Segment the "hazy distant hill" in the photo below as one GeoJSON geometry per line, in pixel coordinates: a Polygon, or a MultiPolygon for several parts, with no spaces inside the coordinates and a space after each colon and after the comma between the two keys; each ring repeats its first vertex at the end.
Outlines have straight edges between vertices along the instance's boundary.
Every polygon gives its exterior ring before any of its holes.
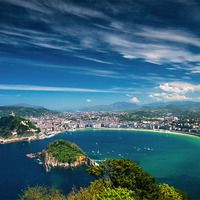
{"type": "Polygon", "coordinates": [[[8,105],[10,106],[19,107],[23,107],[36,108],[44,108],[41,106],[33,105],[25,103],[17,103],[19,104],[8,105]]]}
{"type": "Polygon", "coordinates": [[[41,107],[34,107],[28,106],[30,107],[24,106],[20,106],[17,105],[13,106],[0,106],[0,116],[6,116],[12,113],[14,113],[19,116],[42,116],[48,114],[58,114],[58,112],[54,111],[41,107]]]}
{"type": "Polygon", "coordinates": [[[200,119],[200,102],[195,102],[185,101],[183,102],[174,102],[160,103],[155,103],[144,105],[137,109],[133,111],[131,111],[121,120],[139,120],[149,118],[147,119],[160,117],[167,116],[178,116],[179,118],[186,119],[186,118],[191,119],[200,119]]]}
{"type": "Polygon", "coordinates": [[[116,102],[112,104],[106,105],[102,105],[90,106],[77,109],[63,109],[66,111],[110,111],[154,111],[152,110],[157,111],[155,110],[162,112],[164,109],[164,111],[173,112],[181,111],[182,112],[188,111],[193,112],[200,112],[200,102],[184,101],[180,102],[176,101],[172,102],[155,102],[153,103],[140,105],[127,102],[116,102]]]}
{"type": "Polygon", "coordinates": [[[161,111],[163,110],[174,113],[175,112],[187,112],[185,111],[192,112],[200,112],[200,102],[184,101],[180,102],[176,101],[177,102],[170,102],[160,103],[162,102],[155,103],[144,105],[138,109],[141,110],[148,110],[161,111]]]}
{"type": "Polygon", "coordinates": [[[127,102],[117,102],[112,104],[106,105],[99,105],[88,107],[86,107],[79,110],[81,111],[125,111],[134,110],[140,107],[136,104],[131,103],[127,102]]]}

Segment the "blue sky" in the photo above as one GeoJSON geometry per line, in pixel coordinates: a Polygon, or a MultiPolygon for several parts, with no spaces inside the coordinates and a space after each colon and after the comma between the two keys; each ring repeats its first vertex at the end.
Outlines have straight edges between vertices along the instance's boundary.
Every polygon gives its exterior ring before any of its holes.
{"type": "Polygon", "coordinates": [[[76,1],[54,0],[49,1],[43,0],[0,0],[0,105],[24,103],[39,105],[55,109],[78,107],[101,104],[107,104],[119,101],[126,101],[141,104],[157,101],[181,101],[185,100],[200,101],[200,1],[188,0],[166,0],[162,1],[152,0],[93,1],[89,0],[76,1]]]}

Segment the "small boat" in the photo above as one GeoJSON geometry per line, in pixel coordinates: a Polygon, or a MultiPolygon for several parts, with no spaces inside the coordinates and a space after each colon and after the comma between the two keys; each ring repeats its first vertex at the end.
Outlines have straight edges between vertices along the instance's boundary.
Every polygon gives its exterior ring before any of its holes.
{"type": "Polygon", "coordinates": [[[38,164],[42,165],[44,163],[41,161],[39,161],[38,164]]]}

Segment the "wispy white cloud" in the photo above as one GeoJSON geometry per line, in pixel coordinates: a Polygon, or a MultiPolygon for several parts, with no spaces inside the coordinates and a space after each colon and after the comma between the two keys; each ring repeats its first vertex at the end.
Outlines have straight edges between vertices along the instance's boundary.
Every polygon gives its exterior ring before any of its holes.
{"type": "Polygon", "coordinates": [[[140,102],[140,101],[137,97],[133,97],[129,100],[133,103],[136,104],[140,102]]]}
{"type": "Polygon", "coordinates": [[[190,67],[188,70],[193,74],[200,74],[200,66],[198,65],[199,66],[190,67]]]}
{"type": "Polygon", "coordinates": [[[160,43],[153,41],[144,42],[137,41],[134,37],[126,36],[119,34],[105,34],[104,37],[105,42],[107,42],[110,46],[110,47],[113,51],[117,52],[127,59],[142,59],[146,61],[147,62],[158,64],[164,64],[168,63],[175,64],[179,63],[198,62],[200,58],[200,54],[197,54],[190,51],[186,48],[174,44],[164,43],[160,43]]]}
{"type": "Polygon", "coordinates": [[[58,70],[59,69],[64,70],[68,70],[67,72],[71,74],[78,74],[92,76],[108,78],[120,79],[124,79],[128,77],[124,74],[120,74],[116,69],[115,71],[113,67],[112,70],[106,70],[101,68],[97,68],[84,66],[68,66],[62,65],[44,64],[37,64],[34,66],[42,67],[50,69],[54,69],[58,70]]]}
{"type": "Polygon", "coordinates": [[[87,70],[85,70],[77,72],[76,73],[87,75],[89,75],[99,77],[109,78],[120,79],[125,79],[126,77],[126,76],[121,74],[118,72],[117,72],[110,70],[95,69],[91,69],[89,70],[85,71],[87,70]]]}
{"type": "Polygon", "coordinates": [[[159,90],[160,88],[161,92],[153,92],[148,96],[157,100],[173,101],[192,100],[196,101],[198,100],[197,95],[200,91],[200,85],[198,84],[194,84],[186,82],[166,82],[168,83],[163,83],[159,85],[159,90]]]}
{"type": "Polygon", "coordinates": [[[31,1],[21,0],[2,0],[2,2],[4,2],[17,6],[28,9],[28,10],[35,11],[47,14],[51,13],[50,12],[50,10],[41,3],[39,1],[35,1],[29,0],[31,1]]]}
{"type": "MultiPolygon", "coordinates": [[[[141,25],[136,24],[127,20],[127,22],[119,19],[114,19],[116,15],[108,16],[111,15],[99,6],[92,8],[89,4],[87,5],[77,3],[67,2],[62,0],[54,1],[49,1],[1,0],[10,4],[26,8],[30,18],[44,25],[44,29],[48,27],[48,33],[42,31],[25,28],[27,26],[20,27],[0,25],[0,43],[2,43],[16,46],[31,47],[50,49],[62,51],[63,55],[73,56],[84,60],[91,61],[92,64],[96,63],[104,67],[98,69],[95,65],[90,68],[86,67],[68,67],[69,73],[108,78],[134,80],[146,82],[157,83],[171,81],[175,82],[187,80],[191,74],[194,75],[200,73],[200,70],[197,64],[200,59],[200,54],[191,50],[188,46],[200,48],[200,37],[184,29],[179,30],[172,28],[158,28],[141,25]],[[169,64],[168,71],[183,70],[188,72],[187,76],[179,77],[175,75],[170,75],[163,77],[159,74],[146,74],[144,73],[138,74],[136,70],[131,72],[127,70],[122,71],[113,69],[113,65],[117,65],[115,60],[124,62],[125,59],[129,60],[140,59],[146,62],[162,65],[163,64],[169,64]],[[74,19],[78,19],[85,22],[76,24],[74,19]],[[59,21],[54,17],[58,14],[62,16],[59,21]],[[65,20],[67,15],[71,20],[65,20]],[[114,58],[111,56],[115,53],[114,58]],[[122,55],[117,57],[116,54],[122,55]]],[[[177,86],[169,84],[168,89],[184,90],[177,86]]],[[[162,91],[171,92],[166,90],[167,86],[163,84],[159,87],[162,91]]],[[[119,10],[114,14],[125,12],[117,6],[119,10]]],[[[57,68],[66,69],[64,65],[57,68]]],[[[128,9],[126,5],[123,9],[128,9]]],[[[129,11],[134,10],[129,7],[129,11]]],[[[70,91],[72,89],[66,88],[70,91]]],[[[111,8],[106,9],[111,10],[111,8]]]]}
{"type": "MultiPolygon", "coordinates": [[[[23,91],[32,91],[55,92],[75,92],[92,93],[121,93],[123,94],[127,92],[119,90],[105,89],[97,89],[81,88],[63,87],[54,87],[46,86],[28,85],[12,85],[0,84],[0,90],[4,90],[23,91]]],[[[131,94],[131,91],[130,92],[131,94]]]]}
{"type": "MultiPolygon", "coordinates": [[[[49,49],[53,49],[68,52],[74,52],[74,56],[87,60],[103,64],[113,64],[107,55],[107,59],[94,58],[91,56],[83,56],[80,52],[87,49],[98,52],[107,51],[105,52],[114,51],[121,55],[123,58],[131,60],[136,59],[143,59],[144,61],[156,64],[166,64],[166,63],[183,65],[184,64],[198,62],[200,59],[200,54],[195,53],[186,47],[189,45],[196,47],[200,47],[200,38],[197,36],[185,30],[178,30],[170,28],[161,29],[141,25],[129,26],[129,22],[125,22],[121,20],[117,20],[112,18],[103,12],[89,7],[85,7],[78,4],[63,1],[63,0],[47,2],[43,1],[39,2],[32,1],[26,2],[23,0],[7,0],[9,1],[2,0],[11,4],[20,6],[32,10],[44,13],[46,15],[40,17],[45,19],[44,25],[47,25],[52,32],[52,34],[46,34],[46,33],[33,30],[23,29],[18,29],[14,28],[10,29],[5,27],[1,28],[2,38],[0,42],[15,45],[31,45],[49,49]],[[68,23],[55,21],[54,18],[46,16],[53,16],[58,12],[61,14],[69,14],[84,18],[97,18],[103,20],[107,20],[107,26],[104,24],[77,25],[69,21],[68,23]]],[[[198,72],[194,70],[193,73],[198,72]]]]}
{"type": "Polygon", "coordinates": [[[149,95],[150,97],[155,99],[158,100],[173,101],[179,101],[188,100],[192,99],[188,97],[187,96],[174,93],[153,93],[149,95]]]}
{"type": "Polygon", "coordinates": [[[135,35],[156,41],[161,42],[166,42],[164,41],[170,42],[189,45],[200,47],[200,38],[190,33],[179,30],[167,29],[159,29],[150,27],[146,27],[142,26],[144,27],[140,27],[141,30],[133,34],[135,35]]]}
{"type": "Polygon", "coordinates": [[[114,64],[112,62],[106,61],[99,59],[94,58],[86,56],[79,55],[75,55],[76,57],[91,61],[103,64],[114,64]]]}
{"type": "Polygon", "coordinates": [[[103,13],[103,12],[90,8],[78,5],[74,3],[70,2],[66,2],[62,0],[52,1],[44,2],[46,1],[38,1],[28,0],[30,1],[22,0],[1,0],[3,1],[10,4],[24,8],[25,8],[29,11],[36,11],[45,14],[54,14],[55,11],[60,12],[62,12],[77,16],[83,18],[97,18],[106,20],[110,20],[110,17],[103,13]]]}
{"type": "Polygon", "coordinates": [[[80,6],[73,3],[67,3],[61,0],[57,1],[59,2],[55,1],[50,1],[49,4],[54,8],[59,11],[64,12],[69,14],[79,16],[77,17],[88,18],[97,18],[106,20],[110,20],[110,17],[103,13],[103,12],[93,9],[86,7],[80,6]]]}
{"type": "Polygon", "coordinates": [[[93,101],[90,99],[86,99],[86,100],[87,103],[91,103],[93,101]]]}
{"type": "Polygon", "coordinates": [[[200,91],[200,85],[196,84],[193,84],[185,82],[171,82],[167,83],[163,83],[159,85],[160,89],[166,92],[170,92],[180,94],[184,94],[189,92],[200,91]]]}

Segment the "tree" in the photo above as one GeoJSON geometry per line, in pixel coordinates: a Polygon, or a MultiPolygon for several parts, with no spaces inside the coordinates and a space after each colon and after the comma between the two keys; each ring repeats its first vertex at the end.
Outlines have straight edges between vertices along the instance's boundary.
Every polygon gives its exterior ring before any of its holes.
{"type": "Polygon", "coordinates": [[[66,198],[60,192],[60,191],[54,188],[50,188],[42,186],[37,186],[33,187],[29,187],[25,190],[24,190],[22,195],[19,196],[19,200],[66,200],[66,198]]]}
{"type": "Polygon", "coordinates": [[[111,188],[111,184],[109,180],[105,179],[100,179],[95,181],[94,181],[90,183],[90,186],[86,188],[82,188],[78,191],[75,190],[77,189],[73,189],[73,191],[67,196],[67,200],[95,200],[95,197],[100,193],[103,191],[109,189],[107,188],[111,188]]]}
{"type": "Polygon", "coordinates": [[[169,200],[183,200],[184,198],[184,196],[173,187],[168,185],[169,184],[160,184],[159,186],[161,197],[160,199],[169,200]]]}
{"type": "Polygon", "coordinates": [[[132,191],[125,188],[119,188],[111,189],[113,188],[109,188],[104,190],[99,194],[98,193],[94,199],[97,200],[135,200],[135,193],[132,191]]]}
{"type": "Polygon", "coordinates": [[[126,188],[129,190],[135,191],[141,199],[146,199],[144,198],[153,199],[158,199],[159,190],[158,186],[155,182],[155,179],[147,173],[143,171],[141,167],[140,167],[132,161],[125,159],[111,159],[106,161],[102,164],[98,166],[93,167],[89,169],[89,173],[96,176],[96,177],[103,178],[109,178],[111,182],[112,187],[116,188],[119,187],[126,188]]]}

